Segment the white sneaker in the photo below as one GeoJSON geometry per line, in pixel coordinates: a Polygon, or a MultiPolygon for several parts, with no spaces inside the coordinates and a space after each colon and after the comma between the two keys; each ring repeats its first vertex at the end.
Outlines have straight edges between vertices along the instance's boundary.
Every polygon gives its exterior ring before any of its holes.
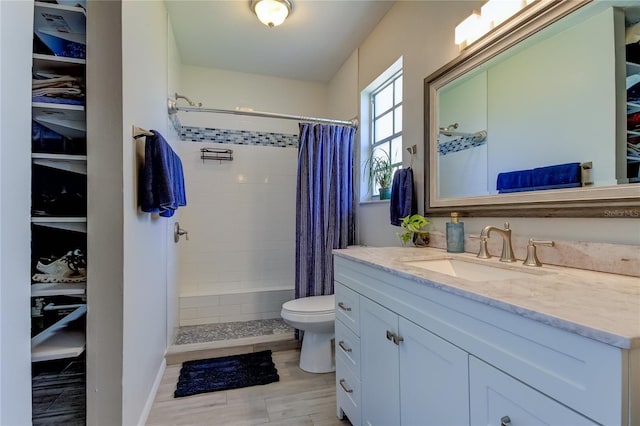
{"type": "Polygon", "coordinates": [[[81,250],[77,249],[70,252],[58,259],[47,264],[38,261],[36,268],[40,273],[36,274],[31,278],[36,282],[81,282],[86,280],[86,262],[83,254],[81,250]]]}

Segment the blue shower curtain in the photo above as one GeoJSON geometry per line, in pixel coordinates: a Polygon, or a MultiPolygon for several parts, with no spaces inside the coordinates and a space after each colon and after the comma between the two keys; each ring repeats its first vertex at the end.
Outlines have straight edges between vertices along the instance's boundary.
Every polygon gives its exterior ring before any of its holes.
{"type": "Polygon", "coordinates": [[[355,128],[351,127],[318,124],[300,123],[299,152],[297,179],[296,254],[295,298],[334,294],[332,248],[345,248],[354,242],[355,234],[354,218],[353,149],[355,128]]]}

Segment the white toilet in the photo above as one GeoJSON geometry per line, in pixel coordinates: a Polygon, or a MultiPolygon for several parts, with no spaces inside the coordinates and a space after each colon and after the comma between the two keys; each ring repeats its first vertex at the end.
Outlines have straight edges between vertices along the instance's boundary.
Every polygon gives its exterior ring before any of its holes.
{"type": "Polygon", "coordinates": [[[330,294],[325,296],[313,296],[296,299],[286,302],[282,305],[281,316],[286,323],[295,328],[304,331],[299,364],[301,369],[313,373],[325,373],[335,371],[335,366],[332,353],[332,341],[334,337],[335,321],[335,296],[330,294]]]}

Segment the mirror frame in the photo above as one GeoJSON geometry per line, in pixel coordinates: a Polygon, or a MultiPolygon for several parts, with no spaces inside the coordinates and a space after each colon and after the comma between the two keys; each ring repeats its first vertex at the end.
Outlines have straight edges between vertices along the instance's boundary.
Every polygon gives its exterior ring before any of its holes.
{"type": "MultiPolygon", "coordinates": [[[[425,190],[425,214],[432,216],[447,216],[455,210],[465,216],[492,217],[512,216],[519,217],[581,217],[604,218],[640,218],[640,183],[573,189],[552,190],[453,198],[438,198],[437,175],[438,102],[437,91],[456,78],[493,58],[516,44],[593,1],[589,0],[578,1],[542,0],[533,3],[462,51],[457,57],[424,79],[424,92],[425,190]]],[[[622,155],[626,157],[625,146],[615,148],[623,151],[622,155]]],[[[624,117],[623,111],[616,111],[616,117],[624,117]]],[[[618,119],[618,128],[622,119],[618,119]]]]}

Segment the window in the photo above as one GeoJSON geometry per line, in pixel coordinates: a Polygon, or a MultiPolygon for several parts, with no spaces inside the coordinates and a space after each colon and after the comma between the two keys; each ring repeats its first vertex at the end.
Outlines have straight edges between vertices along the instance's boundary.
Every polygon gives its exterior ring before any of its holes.
{"type": "MultiPolygon", "coordinates": [[[[402,167],[402,69],[394,74],[370,93],[370,114],[371,120],[369,153],[378,158],[388,156],[394,171],[402,167]]],[[[379,196],[378,189],[373,182],[369,182],[369,188],[373,196],[379,196]]]]}

